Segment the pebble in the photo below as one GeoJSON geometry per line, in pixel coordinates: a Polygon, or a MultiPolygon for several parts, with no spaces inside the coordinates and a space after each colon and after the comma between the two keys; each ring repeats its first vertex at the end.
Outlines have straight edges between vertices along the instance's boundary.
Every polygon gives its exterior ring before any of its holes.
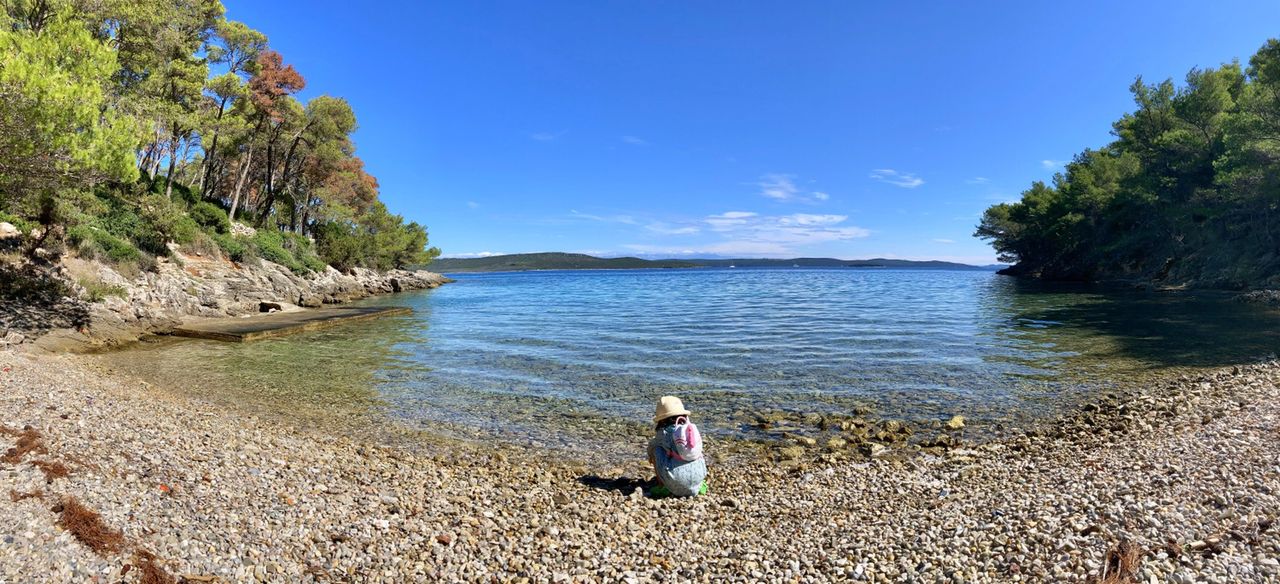
{"type": "MultiPolygon", "coordinates": [[[[778,457],[722,456],[714,439],[709,443],[711,496],[653,500],[631,482],[590,482],[588,476],[646,480],[643,462],[565,459],[541,451],[491,444],[452,444],[444,457],[436,445],[416,450],[364,443],[314,427],[297,428],[236,411],[211,410],[180,395],[96,370],[91,358],[0,351],[0,365],[11,368],[0,396],[0,424],[17,429],[29,424],[44,433],[48,459],[65,461],[73,473],[51,484],[31,464],[0,464],[0,493],[47,490],[49,498],[74,495],[130,540],[122,554],[97,556],[59,527],[47,501],[0,498],[0,525],[6,528],[0,548],[0,582],[137,582],[140,570],[119,574],[134,549],[147,548],[172,575],[266,582],[357,581],[578,581],[993,582],[1084,581],[1099,574],[1109,550],[1125,537],[1142,549],[1138,582],[1273,582],[1280,578],[1280,542],[1273,536],[1280,502],[1280,364],[1268,363],[1207,372],[1098,401],[1092,408],[943,455],[910,453],[902,441],[822,444],[786,439],[774,448],[778,457]],[[156,484],[171,485],[170,495],[159,494],[156,484]],[[74,420],[60,414],[74,405],[74,420]]],[[[904,427],[886,421],[876,431],[905,436],[904,427]]],[[[0,451],[12,447],[13,438],[0,434],[0,451]]]]}

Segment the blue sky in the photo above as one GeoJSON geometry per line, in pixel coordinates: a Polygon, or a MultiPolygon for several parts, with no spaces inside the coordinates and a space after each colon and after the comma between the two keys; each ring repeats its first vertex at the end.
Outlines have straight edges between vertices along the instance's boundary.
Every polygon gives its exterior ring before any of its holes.
{"type": "Polygon", "coordinates": [[[797,2],[485,1],[352,3],[225,0],[229,17],[260,29],[309,82],[303,98],[327,93],[349,99],[359,117],[358,153],[378,180],[390,209],[429,227],[431,242],[450,256],[563,250],[604,255],[949,259],[979,264],[995,261],[990,247],[970,236],[984,207],[1014,198],[1034,180],[1047,179],[1079,150],[1109,142],[1110,123],[1132,107],[1127,88],[1137,74],[1152,82],[1250,55],[1278,30],[1279,2],[797,2]]]}

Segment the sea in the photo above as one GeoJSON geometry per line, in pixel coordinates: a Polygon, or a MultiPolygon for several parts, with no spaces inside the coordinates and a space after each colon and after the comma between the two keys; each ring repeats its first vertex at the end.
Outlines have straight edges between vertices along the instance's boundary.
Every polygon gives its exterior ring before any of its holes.
{"type": "Polygon", "coordinates": [[[757,437],[756,418],[769,412],[840,414],[854,412],[922,424],[963,414],[974,433],[1035,423],[1100,394],[1203,369],[1257,361],[1280,348],[1280,311],[1238,302],[1225,292],[1172,292],[1030,282],[982,270],[855,268],[712,268],[454,274],[457,281],[437,289],[372,298],[360,304],[411,306],[413,313],[244,344],[163,337],[97,357],[108,366],[219,407],[234,407],[303,424],[345,423],[348,428],[394,425],[469,440],[495,440],[550,448],[589,449],[643,437],[659,396],[679,396],[709,436],[757,437]]]}

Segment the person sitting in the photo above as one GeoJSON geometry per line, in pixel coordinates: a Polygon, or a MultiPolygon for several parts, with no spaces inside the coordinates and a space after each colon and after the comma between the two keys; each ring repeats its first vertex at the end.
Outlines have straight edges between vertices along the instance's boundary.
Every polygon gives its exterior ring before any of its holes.
{"type": "Polygon", "coordinates": [[[659,399],[654,418],[655,434],[648,447],[648,457],[658,481],[658,485],[650,490],[651,494],[658,497],[670,495],[684,497],[693,496],[707,492],[706,479],[707,468],[704,456],[702,439],[697,428],[689,419],[690,413],[683,405],[680,399],[674,396],[664,396],[659,399]]]}

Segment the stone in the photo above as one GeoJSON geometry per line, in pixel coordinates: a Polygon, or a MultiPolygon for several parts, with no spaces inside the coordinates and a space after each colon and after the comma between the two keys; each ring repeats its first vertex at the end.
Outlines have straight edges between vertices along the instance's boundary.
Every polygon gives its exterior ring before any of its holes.
{"type": "Polygon", "coordinates": [[[949,420],[945,423],[945,427],[951,430],[957,430],[961,429],[965,427],[965,420],[964,416],[960,415],[955,415],[949,420]]]}
{"type": "Polygon", "coordinates": [[[861,445],[860,449],[863,454],[867,456],[874,457],[882,455],[887,451],[887,448],[881,444],[872,442],[868,442],[861,445]]]}
{"type": "Polygon", "coordinates": [[[803,446],[795,445],[790,446],[786,446],[778,449],[780,457],[784,460],[793,460],[798,459],[804,456],[805,450],[803,446]]]}
{"type": "Polygon", "coordinates": [[[0,222],[0,239],[7,239],[19,237],[21,236],[21,231],[17,229],[17,227],[10,223],[6,222],[0,222]]]}

